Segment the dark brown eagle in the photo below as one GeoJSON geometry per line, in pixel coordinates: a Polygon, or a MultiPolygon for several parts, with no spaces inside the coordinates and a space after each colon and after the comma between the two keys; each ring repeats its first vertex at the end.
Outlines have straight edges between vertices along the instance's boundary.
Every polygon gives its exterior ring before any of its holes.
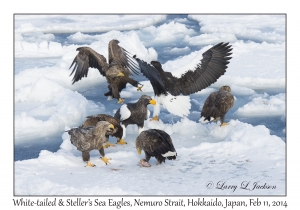
{"type": "Polygon", "coordinates": [[[135,103],[131,103],[123,104],[117,111],[114,116],[116,118],[120,120],[122,128],[123,128],[123,133],[122,140],[119,142],[125,144],[127,143],[123,140],[126,136],[126,127],[130,124],[134,124],[138,125],[139,133],[141,133],[144,126],[144,121],[147,120],[150,114],[149,110],[147,109],[147,105],[150,104],[155,105],[156,103],[157,102],[150,97],[146,95],[142,95],[139,100],[135,103]]]}
{"type": "MultiPolygon", "coordinates": [[[[183,74],[180,78],[174,77],[171,72],[165,72],[162,68],[160,62],[156,61],[152,61],[151,65],[140,59],[135,56],[133,56],[137,62],[140,70],[143,74],[143,75],[149,79],[152,85],[156,97],[157,96],[166,95],[171,94],[172,96],[177,96],[181,94],[185,96],[195,93],[204,89],[212,84],[217,81],[217,79],[225,73],[231,57],[227,57],[233,53],[230,53],[232,49],[230,43],[220,43],[212,47],[202,54],[203,58],[194,70],[189,70],[183,74]]],[[[165,97],[159,100],[172,114],[172,106],[173,105],[168,105],[170,108],[167,107],[167,102],[162,101],[164,100],[173,101],[174,105],[173,106],[181,106],[175,103],[176,97],[170,99],[165,97]]],[[[181,109],[189,109],[191,106],[184,105],[181,109]]],[[[157,115],[153,119],[159,120],[158,119],[157,115]]],[[[189,110],[188,110],[183,113],[189,113],[189,110]]],[[[180,116],[183,114],[178,114],[176,115],[180,116]]]]}
{"type": "Polygon", "coordinates": [[[74,64],[74,67],[70,75],[71,76],[74,72],[73,82],[72,84],[80,80],[84,77],[87,77],[89,68],[97,68],[102,76],[105,76],[109,85],[108,86],[109,91],[103,95],[110,96],[114,98],[118,99],[118,103],[123,103],[124,100],[120,97],[120,92],[125,88],[127,83],[129,83],[137,88],[138,91],[141,91],[142,86],[138,86],[139,82],[131,78],[132,72],[138,73],[135,69],[130,63],[131,62],[128,58],[128,52],[123,48],[118,45],[119,41],[117,40],[111,40],[108,45],[108,52],[109,60],[108,64],[105,57],[92,49],[88,47],[80,47],[75,50],[79,51],[79,52],[74,59],[70,67],[71,68],[74,64]]]}
{"type": "MultiPolygon", "coordinates": [[[[151,157],[155,157],[159,165],[160,164],[165,161],[166,158],[170,160],[175,160],[177,155],[177,153],[172,142],[172,140],[170,136],[164,131],[157,129],[150,129],[140,133],[136,140],[136,147],[138,154],[141,154],[142,149],[143,150],[145,154],[145,159],[142,159],[141,162],[148,162],[151,157]]],[[[141,165],[147,166],[148,165],[142,163],[141,165]]]]}
{"type": "MultiPolygon", "coordinates": [[[[108,131],[107,134],[107,139],[109,139],[109,135],[113,136],[117,138],[117,144],[119,144],[119,143],[122,138],[123,133],[123,129],[120,124],[120,120],[116,118],[106,114],[96,114],[98,115],[89,116],[85,117],[87,118],[86,121],[80,126],[83,127],[96,126],[96,124],[100,121],[106,121],[113,125],[114,127],[115,128],[111,131],[108,131]]],[[[110,146],[114,146],[114,145],[110,143],[107,140],[106,145],[103,145],[104,148],[106,148],[110,146]]]]}
{"type": "Polygon", "coordinates": [[[109,158],[106,158],[104,152],[103,143],[107,141],[107,133],[112,131],[114,128],[114,126],[108,122],[104,121],[101,121],[96,124],[96,126],[92,126],[83,128],[81,127],[77,128],[73,128],[67,131],[70,136],[70,140],[71,142],[77,149],[78,150],[82,152],[82,159],[87,162],[87,166],[94,167],[95,165],[90,162],[90,156],[89,152],[96,149],[100,152],[101,156],[101,160],[103,160],[107,165],[109,162],[109,158]]]}
{"type": "Polygon", "coordinates": [[[218,119],[220,118],[221,123],[220,127],[221,126],[229,125],[228,124],[224,122],[225,116],[229,109],[233,107],[234,103],[234,97],[231,93],[231,88],[228,86],[222,86],[219,90],[219,91],[211,93],[206,100],[202,109],[200,118],[204,116],[204,121],[206,120],[211,121],[211,117],[212,119],[213,117],[217,124],[218,119]]]}

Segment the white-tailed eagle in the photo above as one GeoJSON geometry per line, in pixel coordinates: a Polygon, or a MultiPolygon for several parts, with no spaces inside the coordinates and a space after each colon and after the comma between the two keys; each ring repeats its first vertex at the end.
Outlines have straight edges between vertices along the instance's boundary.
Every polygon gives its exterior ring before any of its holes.
{"type": "Polygon", "coordinates": [[[102,160],[107,164],[109,163],[109,158],[106,158],[104,152],[103,143],[107,141],[107,133],[110,132],[114,129],[114,126],[108,122],[104,121],[101,121],[96,124],[96,126],[92,126],[83,128],[81,127],[77,128],[73,128],[67,131],[70,136],[70,140],[71,142],[77,149],[78,150],[82,152],[82,157],[83,161],[87,162],[87,166],[94,167],[95,165],[90,162],[90,156],[89,152],[93,150],[98,150],[102,156],[101,159],[102,160]]]}
{"type": "MultiPolygon", "coordinates": [[[[100,121],[106,121],[113,125],[114,127],[115,128],[111,131],[107,132],[107,137],[109,140],[109,135],[116,137],[117,141],[117,145],[119,143],[122,137],[123,133],[123,129],[120,124],[120,120],[116,118],[106,114],[96,114],[98,115],[87,116],[86,119],[87,117],[86,121],[80,126],[83,127],[96,126],[96,124],[100,121]]],[[[110,141],[107,141],[105,145],[102,147],[106,148],[110,146],[115,146],[112,144],[108,142],[110,141]]]]}
{"type": "Polygon", "coordinates": [[[224,122],[226,113],[227,113],[229,109],[233,107],[234,103],[234,97],[231,93],[231,88],[228,86],[222,86],[219,90],[219,91],[211,93],[206,100],[202,109],[200,119],[204,116],[204,121],[206,120],[211,121],[211,117],[212,119],[213,117],[217,124],[218,119],[220,118],[221,123],[220,127],[221,126],[229,125],[228,124],[224,122]]]}
{"type": "Polygon", "coordinates": [[[137,90],[141,91],[142,86],[138,86],[139,82],[131,78],[132,72],[138,73],[134,67],[133,69],[130,63],[132,58],[128,54],[126,50],[118,45],[119,41],[117,40],[111,40],[108,45],[108,51],[109,61],[107,62],[106,58],[92,49],[88,47],[80,47],[76,49],[78,52],[71,65],[70,68],[74,65],[74,67],[70,75],[71,76],[74,72],[73,82],[72,84],[80,80],[88,75],[89,68],[94,68],[98,69],[101,75],[106,77],[108,83],[108,87],[109,91],[103,95],[110,96],[114,98],[118,99],[118,103],[123,103],[124,100],[120,97],[120,92],[125,88],[127,83],[129,83],[137,88],[137,90]]]}

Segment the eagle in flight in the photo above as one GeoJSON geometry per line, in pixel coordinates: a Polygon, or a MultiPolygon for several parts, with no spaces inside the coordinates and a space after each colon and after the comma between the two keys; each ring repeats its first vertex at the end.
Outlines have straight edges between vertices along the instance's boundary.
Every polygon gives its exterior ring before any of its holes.
{"type": "Polygon", "coordinates": [[[151,65],[134,55],[133,58],[137,61],[140,72],[149,79],[154,91],[156,98],[154,99],[158,102],[154,109],[154,120],[158,120],[159,104],[161,104],[171,113],[180,116],[187,116],[191,107],[190,100],[187,96],[202,90],[214,83],[226,72],[227,66],[229,63],[232,47],[227,43],[220,43],[212,47],[202,54],[203,58],[197,65],[194,70],[188,70],[179,78],[173,76],[171,72],[166,72],[162,69],[162,65],[157,61],[152,61],[151,65]],[[181,94],[184,96],[179,96],[181,94]]]}
{"type": "Polygon", "coordinates": [[[108,45],[108,63],[104,56],[98,53],[89,47],[80,47],[76,49],[78,52],[71,65],[70,68],[74,67],[70,75],[71,76],[74,72],[73,80],[72,78],[73,84],[80,80],[84,77],[87,77],[88,73],[90,67],[98,69],[101,75],[106,77],[108,83],[108,87],[109,91],[103,95],[118,99],[118,103],[122,103],[125,101],[120,96],[120,92],[125,88],[127,83],[129,83],[133,86],[137,87],[137,91],[141,91],[142,86],[138,86],[140,83],[132,78],[132,72],[138,74],[138,71],[130,64],[131,60],[128,57],[132,59],[128,54],[126,50],[118,45],[119,41],[117,40],[111,40],[108,45]]]}

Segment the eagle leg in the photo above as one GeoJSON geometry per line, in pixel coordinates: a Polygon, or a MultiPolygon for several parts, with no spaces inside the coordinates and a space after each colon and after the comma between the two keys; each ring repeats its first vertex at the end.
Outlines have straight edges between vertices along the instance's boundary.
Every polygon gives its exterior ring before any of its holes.
{"type": "Polygon", "coordinates": [[[218,118],[217,116],[214,120],[217,124],[218,121],[218,118]]]}
{"type": "Polygon", "coordinates": [[[116,143],[119,144],[127,144],[127,142],[124,142],[126,141],[122,138],[121,140],[116,143]]]}
{"type": "Polygon", "coordinates": [[[149,121],[155,121],[153,120],[158,121],[159,121],[159,119],[157,115],[156,115],[149,121]]]}
{"type": "Polygon", "coordinates": [[[112,92],[110,91],[106,92],[108,93],[104,93],[104,96],[112,96],[112,92]]]}
{"type": "Polygon", "coordinates": [[[228,125],[225,121],[224,123],[225,117],[225,115],[221,115],[220,117],[221,123],[220,127],[223,126],[227,126],[228,125]]]}
{"type": "Polygon", "coordinates": [[[124,103],[124,99],[120,98],[119,98],[117,103],[119,104],[123,104],[124,103]]]}
{"type": "Polygon", "coordinates": [[[106,165],[111,163],[108,161],[112,159],[111,158],[101,157],[100,160],[101,158],[102,162],[103,160],[106,165]]]}
{"type": "Polygon", "coordinates": [[[113,95],[111,86],[109,84],[108,87],[109,91],[108,92],[103,95],[105,96],[112,96],[113,95]]]}
{"type": "Polygon", "coordinates": [[[111,144],[108,140],[104,146],[103,144],[103,148],[107,148],[111,146],[116,146],[113,144],[111,144]]]}

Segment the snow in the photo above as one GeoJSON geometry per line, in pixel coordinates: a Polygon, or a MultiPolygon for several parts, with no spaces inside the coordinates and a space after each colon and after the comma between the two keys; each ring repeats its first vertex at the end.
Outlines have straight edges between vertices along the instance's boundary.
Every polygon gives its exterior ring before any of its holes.
{"type": "Polygon", "coordinates": [[[173,125],[157,123],[149,121],[146,122],[145,129],[158,128],[163,129],[172,136],[173,143],[177,152],[177,159],[160,165],[156,165],[156,160],[152,157],[149,162],[152,166],[148,168],[141,168],[138,164],[139,160],[144,157],[143,151],[140,157],[135,150],[135,140],[138,134],[137,130],[127,131],[127,146],[114,146],[105,150],[106,157],[112,158],[110,165],[106,165],[100,160],[98,151],[91,152],[91,162],[96,164],[96,168],[84,168],[85,164],[82,160],[81,153],[71,144],[67,132],[62,135],[63,142],[60,149],[56,152],[50,152],[44,149],[40,153],[39,158],[15,162],[16,186],[15,195],[156,195],[160,194],[169,195],[197,195],[214,194],[218,195],[225,194],[236,195],[243,194],[250,195],[254,192],[238,190],[234,192],[225,192],[218,190],[208,190],[203,186],[209,181],[216,183],[225,179],[227,183],[239,184],[246,180],[253,181],[258,181],[262,180],[270,185],[276,185],[276,190],[269,191],[265,190],[255,191],[256,195],[283,195],[285,187],[285,149],[285,144],[280,138],[270,134],[266,126],[254,126],[234,120],[230,121],[228,127],[223,128],[214,124],[203,125],[184,118],[179,122],[173,125]],[[148,188],[140,187],[146,178],[149,183],[148,188]],[[82,182],[78,182],[79,177],[90,177],[82,182]],[[42,188],[40,183],[44,183],[42,188]]]}
{"type": "MultiPolygon", "coordinates": [[[[286,191],[286,105],[286,68],[285,15],[189,15],[181,18],[162,15],[15,15],[15,55],[16,67],[14,77],[14,115],[15,149],[15,153],[22,156],[22,145],[33,145],[48,138],[58,145],[56,150],[42,149],[38,151],[38,157],[33,156],[14,161],[14,194],[23,196],[28,195],[222,195],[285,195],[286,191]],[[151,167],[141,168],[138,163],[144,154],[138,155],[135,148],[135,140],[139,133],[137,126],[129,125],[126,130],[126,145],[119,145],[105,149],[106,156],[112,159],[109,166],[99,159],[100,155],[98,151],[91,151],[91,162],[96,164],[95,168],[84,167],[80,152],[70,143],[69,136],[64,130],[81,125],[87,115],[104,113],[113,115],[120,106],[115,100],[108,100],[103,95],[107,90],[106,79],[95,69],[90,69],[87,77],[72,85],[69,67],[77,53],[76,48],[83,45],[90,47],[107,58],[107,44],[112,39],[118,39],[122,47],[146,61],[161,60],[163,69],[178,77],[189,69],[193,69],[202,57],[202,53],[219,42],[231,42],[233,55],[226,73],[215,83],[206,89],[190,96],[191,106],[190,114],[186,117],[178,117],[168,112],[161,106],[160,122],[146,121],[144,130],[154,128],[163,130],[170,135],[178,155],[176,160],[157,165],[154,157],[149,160],[151,167]],[[203,124],[199,122],[201,108],[206,98],[210,93],[219,89],[222,85],[230,85],[235,99],[235,105],[225,118],[229,125],[220,128],[220,122],[203,124]],[[244,190],[239,188],[235,190],[206,189],[206,184],[211,181],[216,187],[219,182],[240,186],[245,181],[249,181],[251,186],[256,182],[276,186],[276,189],[244,190]],[[62,39],[60,33],[67,33],[62,39]]],[[[150,82],[142,77],[138,77],[143,85],[142,93],[136,91],[136,88],[129,85],[120,93],[126,104],[134,102],[143,94],[154,96],[150,82]]],[[[149,106],[152,115],[154,108],[149,106]]],[[[115,138],[109,138],[114,144],[115,138]]]]}
{"type": "Polygon", "coordinates": [[[282,93],[272,96],[262,96],[254,98],[253,100],[242,107],[241,107],[235,112],[239,115],[254,116],[260,115],[258,116],[285,116],[285,112],[286,108],[285,103],[285,99],[286,97],[284,93],[282,93]]]}

